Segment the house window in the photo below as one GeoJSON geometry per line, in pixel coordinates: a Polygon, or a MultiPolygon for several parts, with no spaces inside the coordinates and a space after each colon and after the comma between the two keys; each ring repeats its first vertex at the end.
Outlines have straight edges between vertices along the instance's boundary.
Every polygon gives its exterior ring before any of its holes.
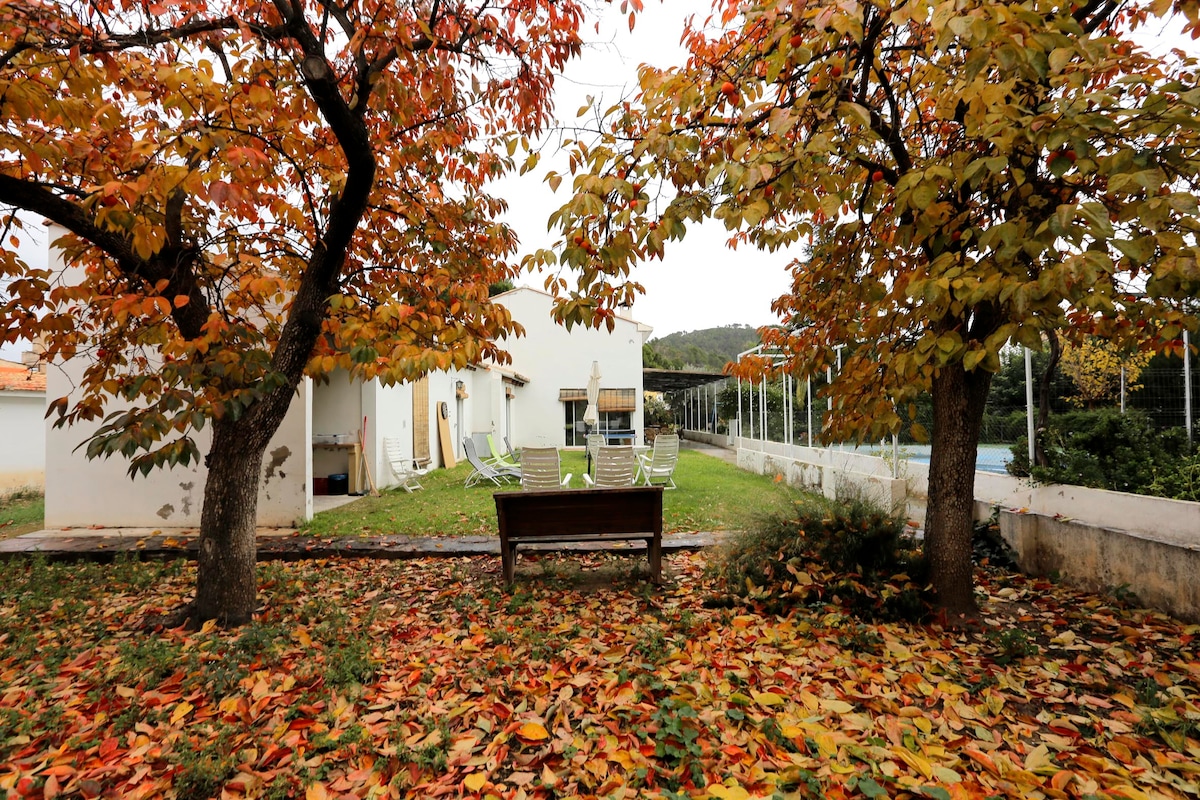
{"type": "MultiPolygon", "coordinates": [[[[609,389],[601,388],[598,400],[598,420],[593,432],[603,433],[611,442],[630,440],[633,436],[632,416],[636,409],[636,389],[609,389]]],[[[560,400],[564,406],[565,445],[570,446],[585,446],[587,429],[583,419],[587,408],[586,389],[560,389],[560,400]]]]}
{"type": "Polygon", "coordinates": [[[586,427],[584,421],[584,415],[586,411],[587,400],[564,400],[565,418],[565,446],[582,446],[586,444],[586,427]]]}

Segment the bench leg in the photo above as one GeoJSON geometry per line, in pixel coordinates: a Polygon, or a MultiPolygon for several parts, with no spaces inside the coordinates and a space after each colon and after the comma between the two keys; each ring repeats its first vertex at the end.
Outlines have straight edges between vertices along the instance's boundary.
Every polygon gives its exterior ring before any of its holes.
{"type": "Polygon", "coordinates": [[[506,542],[501,548],[503,578],[505,585],[512,585],[515,575],[515,559],[516,549],[515,545],[508,545],[506,542]]]}
{"type": "Polygon", "coordinates": [[[647,540],[647,554],[651,575],[651,579],[654,584],[661,584],[661,567],[662,553],[661,538],[655,537],[647,540]]]}

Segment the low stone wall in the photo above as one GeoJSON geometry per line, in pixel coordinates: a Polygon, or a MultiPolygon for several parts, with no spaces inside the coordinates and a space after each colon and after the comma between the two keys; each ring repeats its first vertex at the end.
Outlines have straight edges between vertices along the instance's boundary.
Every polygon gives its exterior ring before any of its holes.
{"type": "Polygon", "coordinates": [[[764,475],[778,475],[791,486],[817,491],[830,498],[844,497],[852,494],[870,499],[886,508],[904,508],[908,493],[906,480],[892,477],[890,467],[881,459],[850,452],[784,445],[768,442],[763,449],[752,449],[742,446],[737,449],[738,467],[764,475]]]}
{"type": "Polygon", "coordinates": [[[687,430],[683,433],[683,437],[687,440],[706,443],[715,446],[725,448],[731,448],[734,443],[732,437],[726,434],[718,434],[707,432],[687,430]]]}
{"type": "Polygon", "coordinates": [[[1125,587],[1145,606],[1164,611],[1182,620],[1200,623],[1200,545],[1183,543],[1174,537],[1152,537],[1127,531],[1034,513],[1002,510],[999,515],[1001,535],[1016,552],[1019,565],[1024,572],[1045,577],[1055,577],[1085,590],[1103,592],[1125,587]]]}
{"type": "MultiPolygon", "coordinates": [[[[1022,570],[1039,575],[1057,575],[1069,583],[1090,590],[1103,591],[1125,586],[1147,605],[1192,622],[1200,619],[1200,503],[1181,501],[1063,485],[1036,486],[1014,476],[976,472],[976,519],[985,520],[999,509],[1003,536],[1018,553],[1022,570]]],[[[909,519],[923,524],[928,493],[928,465],[914,462],[897,463],[895,473],[887,459],[846,451],[737,439],[737,466],[762,475],[779,475],[792,486],[814,490],[832,498],[857,493],[890,508],[904,508],[909,519]]]]}

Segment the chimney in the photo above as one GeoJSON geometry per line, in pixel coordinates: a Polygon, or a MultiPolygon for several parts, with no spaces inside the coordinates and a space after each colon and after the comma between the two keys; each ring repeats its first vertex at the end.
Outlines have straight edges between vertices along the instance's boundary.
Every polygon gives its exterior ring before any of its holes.
{"type": "Polygon", "coordinates": [[[32,371],[36,371],[41,373],[45,373],[47,368],[46,362],[40,356],[45,352],[44,337],[40,335],[37,340],[33,342],[33,350],[26,351],[21,354],[21,363],[32,371]]]}

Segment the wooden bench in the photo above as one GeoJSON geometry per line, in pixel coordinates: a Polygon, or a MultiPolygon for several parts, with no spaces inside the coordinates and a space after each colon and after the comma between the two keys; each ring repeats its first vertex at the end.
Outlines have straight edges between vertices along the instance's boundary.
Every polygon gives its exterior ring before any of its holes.
{"type": "Polygon", "coordinates": [[[518,545],[607,541],[645,541],[652,581],[659,584],[661,576],[661,543],[663,512],[663,487],[643,487],[506,492],[494,493],[497,512],[504,580],[509,585],[514,579],[516,551],[518,545]]]}

